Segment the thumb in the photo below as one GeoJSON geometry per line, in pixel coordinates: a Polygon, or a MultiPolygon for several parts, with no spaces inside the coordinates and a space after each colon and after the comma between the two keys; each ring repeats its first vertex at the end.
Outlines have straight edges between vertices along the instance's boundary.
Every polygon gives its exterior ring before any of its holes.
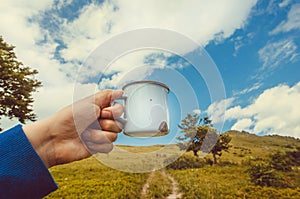
{"type": "Polygon", "coordinates": [[[114,90],[105,90],[94,94],[94,95],[79,101],[74,104],[73,105],[73,116],[77,132],[81,133],[91,124],[99,118],[102,109],[106,107],[110,106],[111,101],[121,96],[122,96],[123,92],[122,90],[112,91],[114,90]]]}
{"type": "Polygon", "coordinates": [[[95,103],[97,105],[102,109],[106,107],[110,106],[110,105],[113,100],[118,98],[122,96],[123,95],[123,91],[121,90],[106,90],[96,93],[94,97],[95,103]]]}

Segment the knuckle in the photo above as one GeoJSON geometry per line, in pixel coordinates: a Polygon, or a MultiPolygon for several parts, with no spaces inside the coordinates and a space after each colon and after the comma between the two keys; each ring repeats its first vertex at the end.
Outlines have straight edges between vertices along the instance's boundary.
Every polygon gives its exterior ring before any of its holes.
{"type": "Polygon", "coordinates": [[[100,125],[103,130],[108,130],[111,126],[111,122],[108,120],[100,120],[100,125]]]}
{"type": "Polygon", "coordinates": [[[118,136],[116,135],[118,134],[114,134],[112,135],[110,140],[112,141],[110,142],[115,142],[116,141],[118,136]]]}
{"type": "Polygon", "coordinates": [[[106,146],[103,151],[104,153],[108,153],[112,151],[113,149],[113,144],[110,144],[106,145],[106,146]]]}

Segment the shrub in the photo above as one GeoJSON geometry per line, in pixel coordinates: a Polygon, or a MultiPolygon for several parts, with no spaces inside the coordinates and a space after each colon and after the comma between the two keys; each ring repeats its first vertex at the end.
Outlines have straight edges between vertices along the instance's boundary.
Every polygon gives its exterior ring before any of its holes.
{"type": "Polygon", "coordinates": [[[230,161],[221,161],[221,163],[220,161],[218,165],[221,166],[234,166],[239,165],[237,163],[230,161]]]}
{"type": "MultiPolygon", "coordinates": [[[[167,166],[168,169],[174,169],[179,170],[191,168],[200,168],[204,167],[205,163],[206,162],[202,159],[194,156],[183,155],[185,156],[182,156],[178,159],[167,166]]],[[[173,161],[171,160],[167,160],[166,159],[167,163],[173,161]]]]}
{"type": "Polygon", "coordinates": [[[272,167],[272,165],[267,162],[266,162],[260,161],[262,162],[257,162],[250,166],[251,167],[247,170],[249,173],[251,182],[255,184],[255,185],[264,186],[283,187],[287,187],[283,176],[277,171],[272,167]]]}
{"type": "Polygon", "coordinates": [[[276,152],[269,157],[271,158],[270,163],[274,169],[282,171],[291,171],[292,169],[293,162],[291,158],[285,153],[278,151],[276,152]]]}
{"type": "Polygon", "coordinates": [[[271,161],[270,162],[274,169],[282,171],[292,171],[292,167],[295,166],[300,166],[300,147],[298,147],[297,150],[284,152],[278,151],[274,153],[270,156],[271,161]]]}

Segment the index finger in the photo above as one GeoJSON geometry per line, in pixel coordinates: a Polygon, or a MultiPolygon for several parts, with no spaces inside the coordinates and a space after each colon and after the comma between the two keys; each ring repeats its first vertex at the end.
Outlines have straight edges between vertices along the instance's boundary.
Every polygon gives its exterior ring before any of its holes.
{"type": "Polygon", "coordinates": [[[119,103],[115,103],[113,106],[104,108],[101,111],[100,118],[105,119],[116,119],[120,117],[123,113],[124,110],[122,105],[119,103]]]}

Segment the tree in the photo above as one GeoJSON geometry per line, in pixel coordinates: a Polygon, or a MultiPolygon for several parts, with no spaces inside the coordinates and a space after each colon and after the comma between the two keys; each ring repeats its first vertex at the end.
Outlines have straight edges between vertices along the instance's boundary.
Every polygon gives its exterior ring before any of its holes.
{"type": "Polygon", "coordinates": [[[217,162],[217,156],[221,156],[223,151],[228,151],[230,145],[231,137],[227,134],[218,134],[215,128],[213,128],[212,121],[207,117],[202,118],[197,114],[189,114],[180,122],[182,123],[178,125],[184,135],[177,137],[178,142],[179,141],[178,145],[181,150],[193,151],[194,155],[198,157],[198,152],[201,151],[207,153],[212,153],[214,160],[214,164],[218,163],[217,162]]]}
{"type": "MultiPolygon", "coordinates": [[[[33,112],[32,107],[33,98],[32,97],[32,92],[35,92],[37,88],[41,86],[41,82],[33,78],[38,72],[37,70],[31,70],[30,67],[22,65],[22,62],[18,61],[16,56],[13,50],[15,47],[10,45],[5,42],[1,36],[0,37],[0,96],[0,121],[3,116],[11,119],[15,117],[22,123],[25,123],[26,120],[34,121],[36,116],[33,112]]],[[[0,127],[0,131],[2,130],[0,127]]]]}
{"type": "Polygon", "coordinates": [[[211,151],[212,155],[213,153],[214,164],[218,163],[217,162],[217,160],[216,156],[221,156],[223,151],[228,152],[228,150],[230,147],[229,142],[230,144],[231,138],[228,134],[220,134],[216,144],[213,147],[211,151]]]}

